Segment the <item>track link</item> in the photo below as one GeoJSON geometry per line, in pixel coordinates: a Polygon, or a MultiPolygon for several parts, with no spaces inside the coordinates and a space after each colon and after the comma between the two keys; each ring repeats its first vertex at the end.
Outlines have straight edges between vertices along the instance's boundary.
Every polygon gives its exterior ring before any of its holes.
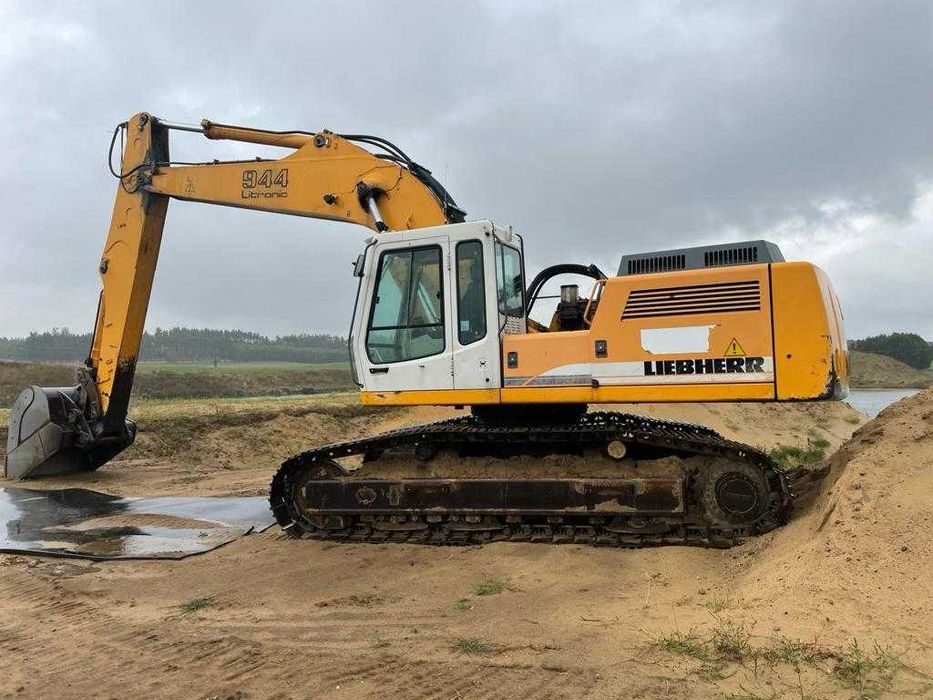
{"type": "MultiPolygon", "coordinates": [[[[725,439],[707,427],[613,412],[591,412],[572,423],[547,425],[489,425],[471,416],[398,429],[375,436],[326,445],[300,453],[284,462],[272,480],[269,500],[278,523],[292,536],[347,542],[405,542],[440,545],[468,545],[499,541],[570,543],[622,547],[636,547],[674,544],[726,548],[752,536],[767,532],[787,522],[797,485],[812,489],[811,472],[785,473],[768,455],[752,447],[725,439]],[[733,524],[715,516],[705,503],[716,490],[703,482],[703,469],[691,468],[683,477],[683,502],[679,512],[630,512],[605,514],[591,508],[548,512],[535,508],[496,508],[496,504],[478,504],[479,508],[456,507],[370,509],[364,497],[356,507],[336,509],[317,489],[372,484],[374,492],[415,482],[395,479],[359,481],[335,460],[356,455],[373,460],[386,450],[430,454],[439,449],[452,449],[463,455],[511,456],[515,455],[582,454],[583,450],[602,447],[611,441],[622,441],[628,449],[659,457],[670,456],[725,461],[734,466],[730,475],[743,474],[767,484],[767,502],[758,504],[752,521],[733,524]],[[307,503],[312,489],[318,501],[307,503]]],[[[549,485],[559,484],[577,492],[590,487],[590,480],[552,480],[549,485]]]]}

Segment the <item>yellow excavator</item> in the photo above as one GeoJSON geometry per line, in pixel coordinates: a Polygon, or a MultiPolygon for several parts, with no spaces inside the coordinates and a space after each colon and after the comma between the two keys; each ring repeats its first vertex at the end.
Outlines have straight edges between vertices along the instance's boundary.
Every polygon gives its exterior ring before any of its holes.
{"type": "Polygon", "coordinates": [[[133,443],[136,428],[127,413],[168,203],[170,198],[360,224],[375,231],[352,268],[359,284],[348,341],[352,372],[365,404],[391,406],[433,405],[470,407],[470,415],[307,450],[285,461],[272,479],[270,501],[279,524],[291,535],[350,541],[401,541],[446,544],[515,540],[630,546],[669,543],[724,546],[785,523],[796,497],[813,478],[805,471],[785,472],[760,449],[726,440],[709,428],[588,407],[631,402],[800,401],[839,399],[847,395],[847,353],[839,305],[826,274],[807,262],[785,262],[778,247],[762,240],[624,256],[614,277],[591,265],[568,263],[546,268],[526,285],[522,238],[509,227],[470,220],[428,170],[384,138],[323,132],[273,131],[216,124],[181,125],[141,113],[114,129],[110,168],[118,183],[111,227],[99,264],[102,287],[90,353],[74,387],[26,387],[11,411],[6,462],[7,477],[24,478],[97,468],[133,443]],[[292,150],[282,159],[174,163],[169,156],[169,133],[177,131],[292,150]],[[593,287],[582,296],[578,285],[564,284],[549,323],[534,322],[529,315],[548,282],[565,274],[590,277],[593,287]],[[119,170],[111,165],[118,138],[123,152],[119,170]]]}

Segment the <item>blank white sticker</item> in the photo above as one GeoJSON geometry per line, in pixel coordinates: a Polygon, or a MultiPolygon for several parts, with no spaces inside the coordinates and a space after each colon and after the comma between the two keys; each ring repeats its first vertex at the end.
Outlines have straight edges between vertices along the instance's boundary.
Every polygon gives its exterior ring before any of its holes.
{"type": "Polygon", "coordinates": [[[653,354],[709,353],[710,343],[710,331],[716,326],[710,325],[676,327],[666,328],[646,328],[641,330],[641,346],[647,352],[653,354]]]}

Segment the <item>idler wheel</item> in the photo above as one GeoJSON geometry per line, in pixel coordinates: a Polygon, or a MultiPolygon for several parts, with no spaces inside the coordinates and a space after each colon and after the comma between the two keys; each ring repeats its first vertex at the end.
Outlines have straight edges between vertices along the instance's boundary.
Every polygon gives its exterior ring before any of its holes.
{"type": "MultiPolygon", "coordinates": [[[[305,490],[307,483],[314,480],[337,479],[347,476],[348,472],[334,460],[324,459],[306,465],[295,475],[290,485],[290,495],[291,501],[299,510],[298,514],[293,512],[292,517],[318,530],[339,531],[350,527],[350,519],[344,516],[336,515],[321,516],[312,514],[314,504],[308,502],[305,490]]],[[[295,530],[294,534],[300,537],[300,530],[295,530]]],[[[287,529],[288,534],[293,534],[291,529],[287,529]]]]}

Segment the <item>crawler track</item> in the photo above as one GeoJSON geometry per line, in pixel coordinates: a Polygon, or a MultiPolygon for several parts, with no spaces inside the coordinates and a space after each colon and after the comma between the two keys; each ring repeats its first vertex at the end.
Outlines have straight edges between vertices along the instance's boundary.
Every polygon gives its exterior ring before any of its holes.
{"type": "Polygon", "coordinates": [[[270,504],[278,522],[291,536],[340,541],[393,542],[457,545],[505,541],[568,543],[630,547],[675,544],[723,548],[785,524],[793,504],[795,485],[811,488],[814,480],[809,472],[784,473],[767,454],[746,445],[734,442],[705,427],[613,412],[593,412],[570,424],[494,426],[470,416],[399,429],[371,437],[327,445],[300,453],[284,462],[271,483],[270,504]],[[603,449],[612,441],[624,443],[628,455],[651,459],[677,457],[685,465],[680,473],[661,478],[510,479],[504,460],[502,479],[359,479],[335,460],[358,454],[371,462],[387,451],[411,454],[412,474],[418,474],[416,454],[425,460],[438,450],[453,450],[464,457],[565,454],[583,454],[584,450],[603,449]],[[734,507],[723,511],[721,501],[734,507]]]}

